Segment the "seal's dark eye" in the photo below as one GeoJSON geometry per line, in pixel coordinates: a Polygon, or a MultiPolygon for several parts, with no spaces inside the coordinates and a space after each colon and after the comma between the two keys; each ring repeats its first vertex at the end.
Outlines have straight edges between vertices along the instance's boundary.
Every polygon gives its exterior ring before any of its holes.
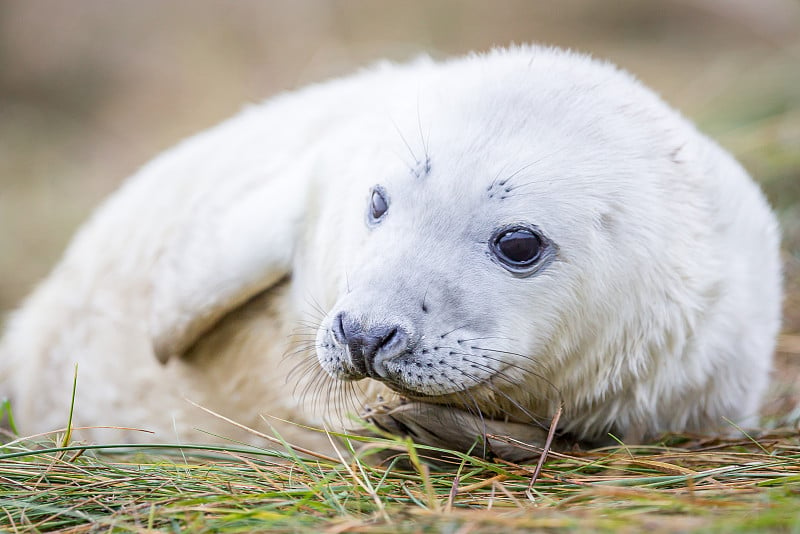
{"type": "Polygon", "coordinates": [[[492,243],[493,252],[500,261],[509,267],[516,269],[523,268],[533,265],[541,256],[542,244],[540,237],[531,230],[527,228],[509,228],[502,231],[495,236],[492,243]]]}
{"type": "Polygon", "coordinates": [[[372,191],[369,209],[369,218],[371,222],[376,222],[384,216],[388,209],[388,202],[382,189],[376,188],[372,191]]]}

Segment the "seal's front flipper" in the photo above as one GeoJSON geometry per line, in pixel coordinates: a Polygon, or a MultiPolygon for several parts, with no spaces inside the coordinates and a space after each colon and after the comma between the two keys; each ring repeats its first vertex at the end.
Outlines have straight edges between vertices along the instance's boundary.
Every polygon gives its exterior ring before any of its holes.
{"type": "MultiPolygon", "coordinates": [[[[414,442],[425,445],[467,453],[486,458],[498,457],[513,462],[523,462],[533,460],[539,456],[547,438],[548,429],[533,425],[488,419],[461,409],[447,406],[405,401],[398,403],[382,403],[367,406],[363,415],[365,419],[380,429],[394,435],[411,437],[414,442]]],[[[566,444],[556,439],[553,448],[565,448],[566,444]]]]}
{"type": "Polygon", "coordinates": [[[237,186],[219,187],[211,194],[195,199],[195,204],[177,232],[169,239],[157,262],[153,278],[153,292],[150,316],[150,332],[155,355],[162,362],[184,353],[228,313],[291,274],[291,264],[305,210],[305,185],[302,180],[278,178],[239,182],[237,186]]]}

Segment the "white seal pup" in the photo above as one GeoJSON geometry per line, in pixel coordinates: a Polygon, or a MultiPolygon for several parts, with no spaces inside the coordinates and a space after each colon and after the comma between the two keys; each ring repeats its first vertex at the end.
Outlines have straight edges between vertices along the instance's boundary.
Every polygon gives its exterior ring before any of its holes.
{"type": "MultiPolygon", "coordinates": [[[[58,266],[11,319],[0,352],[0,393],[10,397],[23,432],[43,431],[65,424],[75,362],[79,363],[75,423],[152,429],[159,440],[210,440],[220,436],[253,437],[189,405],[187,398],[248,426],[263,427],[262,414],[313,426],[380,395],[390,404],[407,398],[401,427],[422,441],[466,448],[475,426],[534,439],[561,405],[560,431],[581,440],[600,441],[610,432],[627,439],[646,439],[665,431],[719,431],[731,423],[753,424],[767,383],[780,316],[779,238],[776,222],[757,186],[731,157],[631,77],[608,64],[555,48],[521,47],[437,63],[425,58],[406,65],[382,64],[359,74],[277,97],[171,149],[138,172],[83,226],[58,266]],[[359,385],[350,405],[340,395],[359,385]],[[289,373],[301,363],[297,387],[289,373]]],[[[328,439],[290,424],[280,430],[290,441],[315,448],[328,439]]],[[[124,439],[149,440],[150,435],[132,431],[124,439]]],[[[84,434],[101,440],[99,429],[84,434]]]]}

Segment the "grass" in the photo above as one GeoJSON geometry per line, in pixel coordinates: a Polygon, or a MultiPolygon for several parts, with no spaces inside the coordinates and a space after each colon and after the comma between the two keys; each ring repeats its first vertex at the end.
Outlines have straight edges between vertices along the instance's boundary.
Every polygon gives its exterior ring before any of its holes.
{"type": "Polygon", "coordinates": [[[369,445],[346,441],[341,447],[342,459],[297,455],[290,445],[279,451],[240,446],[160,445],[57,445],[64,437],[55,435],[12,441],[0,450],[0,530],[11,532],[293,532],[513,532],[517,531],[682,532],[750,532],[758,529],[800,533],[800,437],[796,430],[778,430],[755,437],[705,440],[688,436],[670,436],[652,446],[609,448],[564,454],[551,451],[534,484],[530,484],[535,467],[488,461],[454,453],[452,464],[430,467],[423,459],[434,450],[401,440],[375,439],[369,445]],[[393,451],[392,460],[378,466],[369,457],[379,450],[393,451]]]}

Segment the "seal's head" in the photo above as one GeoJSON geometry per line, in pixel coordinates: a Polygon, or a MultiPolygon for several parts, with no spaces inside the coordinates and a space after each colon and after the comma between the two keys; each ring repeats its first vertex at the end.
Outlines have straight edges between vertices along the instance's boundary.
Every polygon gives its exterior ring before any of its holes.
{"type": "Polygon", "coordinates": [[[416,161],[411,166],[392,156],[371,175],[354,178],[338,244],[341,248],[339,291],[317,334],[318,362],[333,377],[343,380],[375,379],[406,396],[429,402],[459,403],[493,416],[549,412],[561,398],[572,420],[582,419],[588,434],[609,426],[612,420],[642,418],[657,426],[656,407],[703,385],[712,362],[689,356],[719,300],[723,284],[712,194],[703,177],[703,142],[694,129],[626,74],[583,57],[541,52],[533,55],[511,54],[451,63],[420,77],[420,89],[410,94],[418,113],[395,138],[394,153],[404,153],[407,139],[416,161]]]}
{"type": "MultiPolygon", "coordinates": [[[[428,160],[420,165],[425,170],[397,180],[423,182],[405,185],[418,191],[403,199],[403,187],[391,188],[391,181],[375,185],[369,193],[364,224],[370,235],[362,246],[346,290],[329,315],[326,326],[319,331],[319,357],[324,368],[335,377],[351,381],[367,377],[382,381],[406,395],[432,397],[471,389],[521,364],[512,360],[527,357],[517,353],[521,344],[527,347],[532,341],[519,330],[523,315],[512,311],[526,304],[525,293],[547,293],[538,280],[558,257],[558,246],[533,219],[504,208],[523,184],[514,182],[512,176],[499,176],[470,191],[459,191],[457,185],[445,179],[442,184],[423,183],[437,178],[428,160]]],[[[466,165],[458,173],[469,172],[466,165]]],[[[447,165],[458,167],[456,160],[447,165]]]]}

